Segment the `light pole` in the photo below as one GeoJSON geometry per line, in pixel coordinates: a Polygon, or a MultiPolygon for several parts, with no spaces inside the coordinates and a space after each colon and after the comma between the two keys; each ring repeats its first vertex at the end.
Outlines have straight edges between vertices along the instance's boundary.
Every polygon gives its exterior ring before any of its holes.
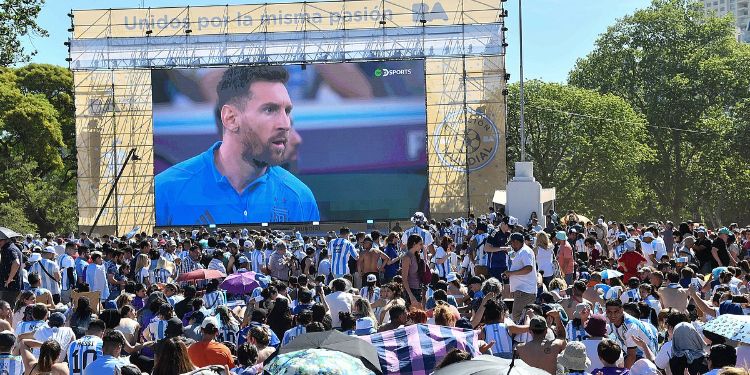
{"type": "Polygon", "coordinates": [[[519,73],[520,77],[519,94],[520,114],[519,118],[520,132],[520,144],[521,162],[526,162],[525,141],[524,107],[524,86],[523,63],[523,44],[522,21],[522,17],[521,6],[522,0],[518,0],[519,33],[519,54],[520,68],[519,73]]]}

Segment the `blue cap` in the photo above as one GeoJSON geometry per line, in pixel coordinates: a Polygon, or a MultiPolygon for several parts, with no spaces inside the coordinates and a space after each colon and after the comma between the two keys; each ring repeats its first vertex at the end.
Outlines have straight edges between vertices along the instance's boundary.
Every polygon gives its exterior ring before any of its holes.
{"type": "Polygon", "coordinates": [[[590,274],[587,272],[581,272],[579,276],[579,279],[588,281],[589,279],[590,281],[590,274]]]}
{"type": "Polygon", "coordinates": [[[566,240],[567,238],[567,236],[565,232],[563,231],[557,231],[555,237],[558,240],[566,240]]]}
{"type": "Polygon", "coordinates": [[[617,237],[619,239],[617,240],[621,240],[623,241],[627,240],[627,235],[624,233],[619,233],[617,237]]]}
{"type": "Polygon", "coordinates": [[[244,256],[240,256],[238,259],[238,264],[249,263],[248,258],[244,256]]]}

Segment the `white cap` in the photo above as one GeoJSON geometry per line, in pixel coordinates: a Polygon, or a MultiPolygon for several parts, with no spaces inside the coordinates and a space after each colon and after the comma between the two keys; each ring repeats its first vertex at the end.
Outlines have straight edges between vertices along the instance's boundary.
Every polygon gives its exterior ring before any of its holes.
{"type": "Polygon", "coordinates": [[[518,224],[518,219],[512,216],[511,215],[508,219],[508,225],[510,226],[514,226],[518,224]]]}
{"type": "Polygon", "coordinates": [[[55,248],[52,246],[46,246],[42,251],[45,253],[49,253],[56,254],[55,248]]]}
{"type": "Polygon", "coordinates": [[[456,273],[452,272],[447,275],[446,280],[448,282],[452,282],[457,280],[457,276],[456,273]]]}
{"type": "Polygon", "coordinates": [[[369,284],[369,282],[376,282],[377,280],[377,278],[375,274],[368,274],[366,280],[369,284]]]}
{"type": "Polygon", "coordinates": [[[200,328],[205,329],[209,324],[211,325],[215,328],[218,329],[219,327],[219,325],[215,317],[206,317],[201,324],[200,328]]]}
{"type": "Polygon", "coordinates": [[[650,231],[646,231],[643,233],[643,237],[644,239],[647,238],[652,238],[653,240],[654,236],[653,233],[650,231]]]}
{"type": "Polygon", "coordinates": [[[319,239],[317,243],[320,246],[326,246],[327,244],[325,240],[326,239],[319,239]]]}
{"type": "Polygon", "coordinates": [[[255,246],[253,241],[247,240],[243,242],[243,247],[248,248],[254,248],[255,246]]]}

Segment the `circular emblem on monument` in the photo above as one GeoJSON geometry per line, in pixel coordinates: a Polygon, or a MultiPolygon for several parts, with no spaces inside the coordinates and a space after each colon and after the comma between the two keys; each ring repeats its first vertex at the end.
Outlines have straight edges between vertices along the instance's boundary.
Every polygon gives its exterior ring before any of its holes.
{"type": "Polygon", "coordinates": [[[451,169],[464,172],[471,172],[479,170],[487,166],[494,158],[500,146],[500,135],[495,123],[480,110],[468,109],[449,113],[445,116],[443,121],[437,125],[433,137],[432,146],[442,165],[451,169]],[[466,123],[464,128],[464,118],[466,123]]]}

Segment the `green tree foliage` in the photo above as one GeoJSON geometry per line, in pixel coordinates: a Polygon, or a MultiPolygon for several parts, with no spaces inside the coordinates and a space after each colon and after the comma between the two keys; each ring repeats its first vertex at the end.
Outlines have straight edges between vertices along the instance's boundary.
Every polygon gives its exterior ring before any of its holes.
{"type": "Polygon", "coordinates": [[[31,64],[18,69],[0,68],[0,207],[0,225],[24,231],[67,231],[75,229],[77,216],[75,179],[76,173],[74,115],[72,96],[72,74],[65,68],[49,65],[31,64]]]}
{"type": "Polygon", "coordinates": [[[49,34],[36,23],[36,18],[41,10],[44,0],[3,0],[0,4],[0,66],[8,66],[19,63],[24,63],[29,61],[30,55],[34,55],[37,51],[26,52],[22,46],[20,39],[25,36],[32,35],[46,36],[49,34]]]}
{"type": "Polygon", "coordinates": [[[747,145],[737,142],[742,139],[740,111],[743,103],[750,95],[750,47],[736,41],[734,22],[730,17],[720,18],[706,15],[700,2],[689,0],[654,0],[651,6],[618,21],[598,38],[593,52],[578,61],[569,78],[570,84],[620,96],[633,106],[648,122],[648,143],[657,156],[635,172],[643,176],[654,195],[654,204],[641,207],[655,217],[692,218],[717,224],[739,219],[741,214],[747,215],[748,157],[740,157],[747,145]]]}
{"type": "MultiPolygon", "coordinates": [[[[599,214],[625,219],[636,217],[641,213],[640,204],[645,195],[641,180],[634,172],[641,164],[650,160],[652,154],[645,142],[645,123],[627,102],[616,96],[560,84],[529,80],[525,85],[525,116],[527,160],[534,162],[535,177],[544,186],[557,188],[558,206],[575,208],[577,212],[599,214]]],[[[520,161],[519,132],[519,84],[509,86],[507,145],[509,176],[513,173],[514,162],[520,161]]]]}

